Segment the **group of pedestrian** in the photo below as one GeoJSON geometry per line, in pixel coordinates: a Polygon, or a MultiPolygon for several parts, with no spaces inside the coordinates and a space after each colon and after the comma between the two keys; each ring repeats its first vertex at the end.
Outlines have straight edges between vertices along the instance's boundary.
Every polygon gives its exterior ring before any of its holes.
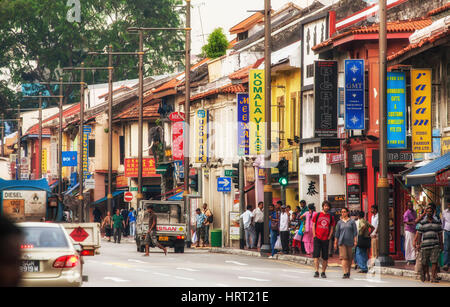
{"type": "Polygon", "coordinates": [[[200,241],[202,241],[202,247],[206,247],[209,243],[209,229],[213,222],[213,215],[211,211],[208,207],[207,203],[204,203],[202,209],[198,208],[196,210],[196,216],[195,233],[193,242],[196,243],[196,247],[200,247],[200,241]]]}
{"type": "Polygon", "coordinates": [[[120,244],[121,238],[130,236],[133,238],[135,237],[136,225],[136,211],[134,208],[130,208],[130,210],[124,209],[115,209],[114,212],[115,213],[112,217],[109,210],[106,215],[102,221],[101,211],[96,208],[93,213],[95,222],[101,223],[101,227],[105,233],[105,237],[107,237],[109,242],[111,242],[111,237],[113,237],[115,243],[120,244]]]}

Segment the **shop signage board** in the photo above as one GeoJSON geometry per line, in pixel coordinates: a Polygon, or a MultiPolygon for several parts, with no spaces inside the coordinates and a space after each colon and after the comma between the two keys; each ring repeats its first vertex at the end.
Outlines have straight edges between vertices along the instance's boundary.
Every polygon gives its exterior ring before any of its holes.
{"type": "Polygon", "coordinates": [[[347,192],[347,206],[350,211],[357,211],[361,210],[361,189],[360,174],[358,173],[348,173],[346,174],[347,192]]]}
{"type": "Polygon", "coordinates": [[[208,132],[209,112],[208,110],[200,109],[196,111],[195,122],[195,157],[194,161],[197,163],[204,163],[208,162],[208,132]]]}
{"type": "Polygon", "coordinates": [[[348,167],[354,169],[360,169],[365,168],[366,165],[365,160],[365,154],[364,150],[358,150],[356,151],[349,151],[348,154],[348,167]]]}
{"type": "MultiPolygon", "coordinates": [[[[142,177],[160,177],[160,175],[156,173],[156,169],[155,162],[154,158],[143,158],[142,161],[142,177]]],[[[138,159],[136,158],[126,158],[124,163],[125,169],[125,177],[134,177],[132,178],[138,177],[138,159]]]]}
{"type": "Polygon", "coordinates": [[[89,135],[92,131],[92,130],[91,126],[87,125],[86,124],[83,128],[82,152],[81,156],[82,166],[83,175],[84,179],[86,179],[90,177],[89,168],[89,135]]]}
{"type": "Polygon", "coordinates": [[[351,60],[345,60],[345,130],[365,130],[365,119],[364,100],[365,96],[364,67],[364,60],[356,59],[351,60]]]}
{"type": "Polygon", "coordinates": [[[338,64],[337,61],[315,61],[314,64],[315,69],[314,72],[314,91],[315,113],[315,138],[337,138],[338,113],[337,106],[338,108],[337,93],[338,89],[337,82],[338,73],[337,68],[338,64]]]}
{"type": "Polygon", "coordinates": [[[249,155],[249,97],[248,93],[237,93],[237,111],[238,117],[237,121],[238,127],[237,126],[238,154],[240,156],[245,156],[249,155]]]}
{"type": "Polygon", "coordinates": [[[42,156],[41,167],[42,173],[43,175],[47,173],[47,165],[48,161],[47,156],[47,149],[42,149],[42,156]]]}
{"type": "Polygon", "coordinates": [[[412,151],[415,153],[428,153],[432,152],[432,133],[431,110],[431,77],[432,69],[411,69],[411,115],[412,137],[412,151]]]}
{"type": "Polygon", "coordinates": [[[442,155],[444,155],[449,152],[450,152],[450,137],[445,137],[441,138],[441,143],[442,155]]]}
{"type": "Polygon", "coordinates": [[[387,75],[387,148],[398,149],[407,148],[406,127],[406,76],[404,72],[388,72],[387,75]]]}
{"type": "Polygon", "coordinates": [[[328,139],[323,138],[322,140],[321,138],[321,153],[330,153],[328,154],[335,153],[340,153],[340,139],[328,139]]]}
{"type": "Polygon", "coordinates": [[[265,75],[264,70],[258,70],[250,70],[249,75],[249,137],[250,155],[261,155],[265,153],[266,139],[265,94],[265,75]]]}
{"type": "MultiPolygon", "coordinates": [[[[387,152],[387,160],[388,166],[403,165],[409,163],[413,161],[413,153],[409,150],[393,149],[389,149],[387,152]]],[[[372,166],[375,168],[379,168],[380,164],[379,155],[379,151],[378,149],[374,149],[373,151],[372,149],[372,166]]]]}
{"type": "Polygon", "coordinates": [[[83,181],[84,183],[84,188],[87,190],[95,189],[95,179],[93,178],[89,178],[83,181]]]}
{"type": "Polygon", "coordinates": [[[35,218],[39,220],[41,217],[45,217],[46,212],[47,196],[47,192],[43,191],[36,191],[14,190],[8,190],[2,192],[3,208],[3,213],[13,219],[17,221],[23,221],[26,217],[35,218]]]}
{"type": "Polygon", "coordinates": [[[180,121],[177,121],[172,124],[172,156],[173,160],[183,160],[184,158],[184,145],[183,140],[184,140],[183,136],[184,128],[184,122],[180,121]]]}
{"type": "Polygon", "coordinates": [[[239,212],[235,212],[231,211],[232,212],[229,212],[230,229],[229,230],[230,236],[230,240],[239,240],[240,238],[240,216],[239,212]]]}
{"type": "Polygon", "coordinates": [[[77,165],[77,151],[63,151],[62,154],[62,166],[65,167],[76,167],[77,165]]]}

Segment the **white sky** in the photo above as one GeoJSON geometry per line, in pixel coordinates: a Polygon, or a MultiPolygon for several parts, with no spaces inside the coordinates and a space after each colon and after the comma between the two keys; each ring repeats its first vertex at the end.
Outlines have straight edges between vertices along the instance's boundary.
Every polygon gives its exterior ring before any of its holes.
{"type": "MultiPolygon", "coordinates": [[[[191,10],[192,42],[192,54],[199,54],[203,45],[202,30],[202,25],[205,42],[206,44],[208,36],[215,28],[219,27],[223,28],[224,32],[228,37],[230,41],[233,37],[229,35],[229,29],[254,13],[252,12],[247,12],[247,10],[264,10],[264,0],[191,0],[193,7],[191,10]]],[[[307,2],[307,0],[272,0],[271,3],[272,9],[276,10],[285,4],[291,2],[298,4],[303,2],[307,2]]],[[[308,2],[312,3],[312,0],[309,0],[308,2]]]]}

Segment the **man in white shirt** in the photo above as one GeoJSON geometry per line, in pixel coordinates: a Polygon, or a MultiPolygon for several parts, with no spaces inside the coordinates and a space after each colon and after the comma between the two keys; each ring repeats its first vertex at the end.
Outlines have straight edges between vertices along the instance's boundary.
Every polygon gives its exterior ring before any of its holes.
{"type": "Polygon", "coordinates": [[[257,207],[253,212],[254,216],[255,228],[255,237],[256,245],[260,247],[261,247],[263,241],[264,231],[264,218],[263,207],[264,203],[263,202],[259,202],[257,207]],[[259,237],[261,234],[261,239],[259,245],[258,243],[259,237]]]}
{"type": "Polygon", "coordinates": [[[443,259],[443,270],[448,271],[449,266],[450,264],[449,260],[450,250],[450,204],[447,200],[447,207],[442,213],[442,224],[444,240],[443,259]]]}
{"type": "Polygon", "coordinates": [[[246,212],[245,212],[239,217],[243,219],[243,221],[244,229],[247,248],[250,249],[256,248],[255,232],[254,227],[252,221],[255,215],[251,212],[252,206],[248,204],[247,208],[246,212]]]}
{"type": "Polygon", "coordinates": [[[373,261],[377,258],[378,258],[379,253],[378,248],[378,206],[374,204],[371,208],[371,213],[373,214],[371,222],[371,224],[374,228],[373,232],[371,234],[371,243],[372,261],[373,261]]]}
{"type": "Polygon", "coordinates": [[[290,220],[288,212],[287,214],[286,206],[282,204],[281,208],[280,223],[280,238],[282,246],[283,251],[284,255],[289,253],[289,222],[290,220]]]}

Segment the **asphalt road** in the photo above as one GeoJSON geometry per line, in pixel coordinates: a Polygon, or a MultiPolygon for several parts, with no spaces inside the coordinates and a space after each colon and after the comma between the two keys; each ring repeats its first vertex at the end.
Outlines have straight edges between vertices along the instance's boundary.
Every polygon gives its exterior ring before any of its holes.
{"type": "Polygon", "coordinates": [[[103,241],[99,256],[85,257],[84,275],[88,275],[88,282],[83,283],[83,287],[336,287],[432,287],[450,286],[450,283],[441,282],[440,284],[423,283],[413,279],[401,277],[360,274],[353,271],[350,279],[342,280],[342,270],[338,267],[332,267],[327,270],[327,278],[313,278],[314,269],[309,266],[288,262],[255,257],[210,253],[206,250],[185,249],[185,254],[175,254],[170,248],[167,256],[160,250],[152,247],[150,257],[143,257],[143,253],[138,253],[133,242],[124,242],[117,244],[103,241]]]}

